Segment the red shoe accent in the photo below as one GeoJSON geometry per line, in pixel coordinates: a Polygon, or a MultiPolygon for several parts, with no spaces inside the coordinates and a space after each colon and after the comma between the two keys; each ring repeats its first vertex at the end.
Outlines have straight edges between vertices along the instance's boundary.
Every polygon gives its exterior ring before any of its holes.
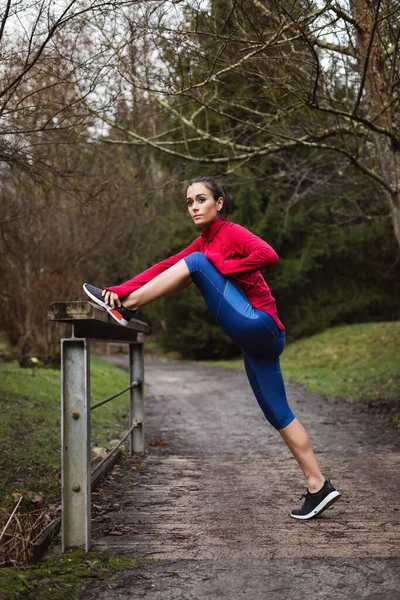
{"type": "Polygon", "coordinates": [[[119,320],[123,319],[122,318],[122,315],[115,309],[111,309],[110,312],[111,313],[119,320]]]}

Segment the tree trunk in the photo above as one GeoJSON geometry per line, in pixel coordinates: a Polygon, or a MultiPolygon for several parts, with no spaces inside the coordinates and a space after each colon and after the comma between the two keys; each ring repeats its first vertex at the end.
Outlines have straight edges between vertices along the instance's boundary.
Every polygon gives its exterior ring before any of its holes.
{"type": "Polygon", "coordinates": [[[400,195],[397,191],[391,198],[391,213],[394,231],[400,246],[400,195]]]}
{"type": "MultiPolygon", "coordinates": [[[[381,4],[371,0],[350,0],[352,16],[357,21],[356,34],[356,52],[358,68],[361,79],[364,83],[365,101],[369,118],[374,124],[393,135],[395,118],[394,112],[396,104],[393,100],[393,90],[388,71],[386,49],[384,44],[385,36],[385,21],[381,12],[377,13],[381,4]]],[[[372,157],[374,169],[380,174],[390,189],[386,191],[389,201],[394,231],[400,247],[400,196],[399,181],[400,177],[399,156],[399,147],[391,140],[389,136],[375,131],[371,136],[375,152],[372,157]]],[[[363,101],[360,97],[360,106],[363,101]]]]}

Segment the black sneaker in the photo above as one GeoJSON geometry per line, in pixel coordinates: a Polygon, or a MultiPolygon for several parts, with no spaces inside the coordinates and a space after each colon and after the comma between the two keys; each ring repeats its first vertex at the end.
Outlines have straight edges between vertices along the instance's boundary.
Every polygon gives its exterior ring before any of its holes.
{"type": "Polygon", "coordinates": [[[95,304],[105,309],[120,325],[127,326],[130,319],[137,314],[138,311],[133,311],[126,308],[122,306],[113,308],[109,305],[104,302],[104,298],[102,295],[102,291],[101,289],[86,283],[83,286],[84,291],[95,304]]]}
{"type": "Polygon", "coordinates": [[[334,487],[327,478],[322,488],[317,493],[312,493],[307,490],[307,494],[302,495],[305,499],[303,506],[301,508],[291,511],[290,516],[291,516],[297,519],[303,519],[303,520],[312,518],[320,514],[340,498],[341,494],[334,487]]]}

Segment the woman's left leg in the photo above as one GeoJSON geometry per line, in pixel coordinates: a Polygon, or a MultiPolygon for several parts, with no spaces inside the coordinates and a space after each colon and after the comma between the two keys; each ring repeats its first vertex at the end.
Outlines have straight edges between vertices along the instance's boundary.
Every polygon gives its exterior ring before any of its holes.
{"type": "Polygon", "coordinates": [[[307,486],[310,492],[314,493],[321,489],[324,484],[325,479],[321,472],[311,445],[309,437],[305,429],[299,421],[295,418],[290,424],[283,428],[278,430],[292,454],[302,470],[307,481],[307,486]]]}
{"type": "MultiPolygon", "coordinates": [[[[319,468],[308,434],[300,422],[296,419],[287,402],[285,388],[278,358],[274,359],[251,355],[244,353],[244,364],[249,381],[257,400],[267,419],[277,430],[281,435],[305,476],[309,491],[313,493],[321,489],[325,480],[319,468]]],[[[275,349],[280,352],[278,336],[275,349]]],[[[283,343],[281,346],[283,351],[283,343]]]]}

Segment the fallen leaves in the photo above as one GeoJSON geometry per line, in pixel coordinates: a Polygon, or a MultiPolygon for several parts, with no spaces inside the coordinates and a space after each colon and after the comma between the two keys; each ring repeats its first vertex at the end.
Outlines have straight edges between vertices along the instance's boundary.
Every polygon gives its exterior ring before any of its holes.
{"type": "Polygon", "coordinates": [[[107,532],[106,535],[113,536],[121,536],[125,533],[132,533],[137,532],[137,528],[133,525],[117,525],[113,527],[113,529],[107,532]]]}
{"type": "Polygon", "coordinates": [[[161,436],[157,438],[155,438],[157,439],[149,444],[151,446],[165,446],[166,444],[166,443],[165,439],[161,436]]]}

